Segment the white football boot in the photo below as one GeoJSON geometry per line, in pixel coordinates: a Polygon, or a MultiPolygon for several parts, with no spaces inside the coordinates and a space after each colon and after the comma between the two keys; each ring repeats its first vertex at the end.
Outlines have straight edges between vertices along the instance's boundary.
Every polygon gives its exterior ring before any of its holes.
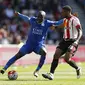
{"type": "Polygon", "coordinates": [[[42,74],[43,77],[47,79],[52,80],[54,79],[54,75],[52,73],[48,73],[46,74],[42,74]]]}
{"type": "Polygon", "coordinates": [[[37,71],[34,71],[33,75],[36,77],[38,77],[39,76],[37,71]]]}
{"type": "Polygon", "coordinates": [[[80,66],[77,70],[76,68],[77,78],[78,79],[79,79],[81,75],[81,70],[80,66]]]}

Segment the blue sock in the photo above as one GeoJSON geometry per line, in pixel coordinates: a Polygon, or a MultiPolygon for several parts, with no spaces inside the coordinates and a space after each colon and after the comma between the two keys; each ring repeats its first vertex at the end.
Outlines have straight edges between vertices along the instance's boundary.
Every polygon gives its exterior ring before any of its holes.
{"type": "Polygon", "coordinates": [[[9,67],[17,60],[16,56],[15,56],[11,58],[6,64],[3,69],[5,70],[9,69],[7,68],[9,67]]]}
{"type": "Polygon", "coordinates": [[[36,70],[37,71],[39,71],[43,65],[45,61],[46,57],[45,56],[41,56],[38,66],[36,70]]]}

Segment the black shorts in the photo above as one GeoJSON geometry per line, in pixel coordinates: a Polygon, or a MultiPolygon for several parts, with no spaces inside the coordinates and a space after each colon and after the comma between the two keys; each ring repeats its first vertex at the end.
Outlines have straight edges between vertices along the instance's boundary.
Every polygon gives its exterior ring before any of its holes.
{"type": "MultiPolygon", "coordinates": [[[[67,52],[69,48],[69,47],[76,41],[72,39],[65,41],[64,39],[59,43],[60,44],[56,47],[62,50],[62,55],[67,52]]],[[[77,47],[78,47],[78,46],[77,45],[77,47]]],[[[77,51],[77,48],[76,49],[77,51]]]]}

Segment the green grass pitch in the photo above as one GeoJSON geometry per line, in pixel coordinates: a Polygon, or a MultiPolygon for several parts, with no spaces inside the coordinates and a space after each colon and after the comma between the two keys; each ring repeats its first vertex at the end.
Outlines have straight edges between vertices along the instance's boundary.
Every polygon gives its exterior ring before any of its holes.
{"type": "MultiPolygon", "coordinates": [[[[55,74],[54,78],[55,76],[54,80],[49,80],[45,79],[42,77],[42,73],[44,73],[49,72],[50,66],[51,65],[44,65],[42,69],[41,69],[39,73],[39,77],[37,78],[36,79],[33,75],[33,72],[35,69],[37,65],[22,66],[17,67],[11,66],[4,75],[0,74],[0,85],[85,85],[85,63],[77,63],[78,65],[82,67],[82,74],[80,79],[78,79],[76,78],[76,74],[75,69],[74,69],[65,63],[60,63],[62,64],[59,64],[58,68],[56,70],[55,74]],[[18,79],[16,80],[9,80],[7,76],[7,72],[10,70],[16,70],[18,73],[18,79]]],[[[0,69],[2,68],[1,66],[0,69]]]]}

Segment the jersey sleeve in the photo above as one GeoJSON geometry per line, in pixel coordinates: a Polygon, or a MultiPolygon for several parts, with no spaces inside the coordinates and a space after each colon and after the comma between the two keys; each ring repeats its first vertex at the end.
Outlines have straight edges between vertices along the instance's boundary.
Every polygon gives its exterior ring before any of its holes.
{"type": "Polygon", "coordinates": [[[57,25],[57,26],[62,24],[64,21],[62,18],[61,20],[57,21],[56,21],[55,25],[57,25]]]}
{"type": "Polygon", "coordinates": [[[57,25],[57,26],[63,23],[63,18],[62,20],[56,21],[52,21],[48,20],[47,23],[48,21],[48,25],[49,27],[53,25],[57,25]]]}
{"type": "Polygon", "coordinates": [[[80,28],[81,26],[79,19],[74,19],[76,20],[73,20],[74,25],[76,29],[80,28]]]}
{"type": "Polygon", "coordinates": [[[19,13],[18,16],[26,22],[30,22],[31,20],[31,18],[25,15],[19,13]]]}

